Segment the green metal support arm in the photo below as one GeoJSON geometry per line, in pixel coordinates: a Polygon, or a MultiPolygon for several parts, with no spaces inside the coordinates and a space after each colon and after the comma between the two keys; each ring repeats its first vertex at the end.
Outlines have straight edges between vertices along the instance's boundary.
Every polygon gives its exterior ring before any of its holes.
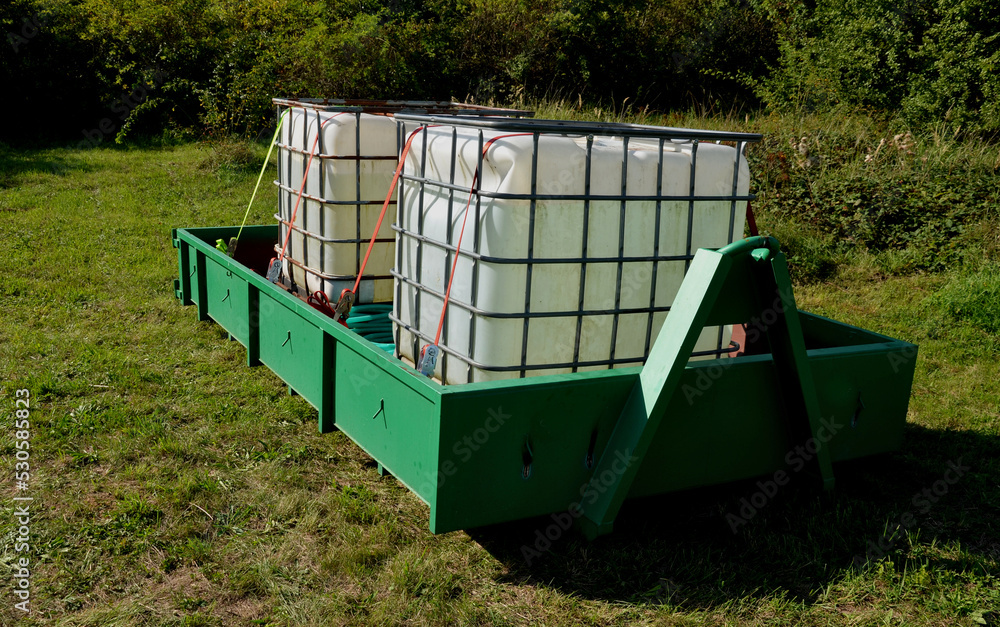
{"type": "MultiPolygon", "coordinates": [[[[586,536],[591,539],[609,532],[661,422],[669,401],[674,394],[696,343],[704,327],[719,324],[741,324],[754,319],[774,320],[765,329],[780,383],[790,442],[804,442],[807,437],[816,437],[821,426],[819,404],[784,256],[774,238],[753,236],[717,250],[700,249],[696,254],[625,406],[592,475],[606,487],[595,499],[582,505],[578,524],[586,536]]],[[[824,487],[832,489],[834,481],[829,451],[820,445],[816,458],[824,487]]]]}

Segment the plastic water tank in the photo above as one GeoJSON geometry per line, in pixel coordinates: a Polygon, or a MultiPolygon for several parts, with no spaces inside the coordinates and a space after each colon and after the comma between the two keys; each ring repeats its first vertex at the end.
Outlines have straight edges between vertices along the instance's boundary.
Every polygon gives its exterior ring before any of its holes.
{"type": "MultiPolygon", "coordinates": [[[[397,125],[391,116],[347,111],[334,112],[291,107],[281,132],[278,183],[280,189],[279,214],[282,244],[291,225],[291,231],[283,264],[283,275],[311,293],[322,290],[334,303],[343,288],[352,288],[390,185],[397,162],[397,125]],[[299,206],[295,208],[305,169],[315,145],[315,151],[299,206]]],[[[390,272],[393,263],[394,237],[391,226],[396,214],[393,202],[381,227],[359,287],[358,302],[387,302],[392,300],[392,278],[390,272]]]]}
{"type": "MultiPolygon", "coordinates": [[[[538,135],[528,135],[501,137],[486,149],[478,184],[482,198],[472,200],[441,343],[448,354],[439,360],[435,376],[449,384],[638,365],[642,364],[681,283],[691,254],[699,247],[719,247],[743,236],[750,170],[740,148],[708,142],[663,141],[633,137],[538,135]]],[[[406,160],[398,229],[397,292],[394,314],[399,356],[412,361],[437,328],[469,193],[453,190],[472,187],[482,146],[504,133],[485,131],[481,141],[475,128],[445,126],[426,129],[416,137],[406,160]]],[[[695,350],[710,350],[729,343],[728,329],[706,328],[695,350]]]]}

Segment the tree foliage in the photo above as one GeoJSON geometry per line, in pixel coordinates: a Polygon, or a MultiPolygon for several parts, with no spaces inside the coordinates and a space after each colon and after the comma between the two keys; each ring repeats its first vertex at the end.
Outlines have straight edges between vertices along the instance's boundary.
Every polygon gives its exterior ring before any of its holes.
{"type": "Polygon", "coordinates": [[[11,0],[0,6],[0,30],[7,40],[0,58],[0,79],[8,87],[0,108],[7,118],[25,120],[4,133],[76,139],[89,144],[169,131],[254,135],[273,121],[272,96],[457,99],[500,102],[552,98],[623,107],[731,109],[760,106],[820,110],[843,106],[902,115],[913,125],[946,123],[971,134],[1000,131],[1000,15],[985,0],[372,0],[11,0]]]}
{"type": "Polygon", "coordinates": [[[1000,129],[1000,15],[991,0],[869,0],[763,0],[762,7],[771,14],[780,51],[779,63],[758,84],[758,93],[766,104],[779,109],[800,108],[816,112],[842,105],[885,114],[902,113],[904,121],[915,127],[944,124],[953,133],[995,135],[1000,129]]]}

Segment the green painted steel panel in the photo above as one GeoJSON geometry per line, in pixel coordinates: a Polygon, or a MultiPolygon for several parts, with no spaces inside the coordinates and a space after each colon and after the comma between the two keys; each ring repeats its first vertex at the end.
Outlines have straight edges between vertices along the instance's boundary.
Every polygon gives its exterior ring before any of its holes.
{"type": "Polygon", "coordinates": [[[586,463],[587,453],[599,454],[607,440],[612,425],[636,380],[638,368],[573,375],[557,375],[509,381],[490,385],[449,386],[442,402],[438,509],[433,529],[438,532],[471,527],[565,510],[580,498],[580,492],[591,472],[586,463]],[[528,474],[525,478],[525,457],[529,460],[528,474]],[[598,439],[591,449],[591,438],[596,433],[598,439]]]}
{"type": "Polygon", "coordinates": [[[319,406],[323,385],[323,330],[269,294],[260,293],[259,298],[259,360],[280,376],[292,388],[315,406],[319,406]]]}
{"type": "Polygon", "coordinates": [[[216,261],[206,259],[206,270],[205,275],[207,287],[206,296],[206,306],[209,317],[228,330],[232,336],[245,346],[249,345],[249,328],[248,289],[249,285],[246,280],[216,261]]]}
{"type": "Polygon", "coordinates": [[[663,410],[663,418],[629,490],[630,496],[642,496],[736,480],[768,473],[779,465],[790,443],[785,425],[785,416],[774,385],[775,366],[765,357],[744,357],[736,359],[722,359],[692,363],[684,371],[678,389],[663,410]]]}
{"type": "MultiPolygon", "coordinates": [[[[582,381],[541,382],[539,377],[529,385],[445,394],[442,410],[440,484],[435,531],[439,532],[571,510],[572,505],[585,505],[612,484],[611,477],[592,476],[585,463],[592,441],[595,454],[604,450],[621,408],[635,383],[636,370],[582,381]],[[520,475],[524,438],[530,439],[533,456],[532,473],[526,480],[520,475]]],[[[736,359],[693,362],[683,371],[677,393],[664,409],[664,419],[644,456],[628,495],[638,497],[768,475],[780,469],[792,474],[801,471],[812,454],[796,452],[796,447],[809,446],[808,440],[794,441],[788,435],[776,384],[776,371],[768,356],[750,356],[736,359]]],[[[910,383],[892,385],[893,354],[900,358],[911,352],[899,342],[895,349],[846,353],[838,349],[817,349],[809,353],[817,380],[833,382],[819,398],[823,419],[830,424],[833,438],[826,443],[835,462],[898,449],[902,434],[910,383]],[[858,390],[873,397],[852,427],[858,390]]],[[[621,469],[627,458],[617,457],[610,465],[621,469]]]]}
{"type": "MultiPolygon", "coordinates": [[[[337,392],[334,403],[338,427],[347,434],[373,458],[379,461],[384,468],[431,506],[433,515],[437,496],[436,477],[440,407],[437,399],[428,397],[405,380],[385,376],[384,370],[373,363],[368,356],[347,343],[339,343],[336,351],[337,392]]],[[[397,362],[387,367],[401,367],[402,363],[397,362]]],[[[418,374],[407,375],[416,382],[418,374]]]]}
{"type": "Polygon", "coordinates": [[[191,297],[191,282],[190,278],[193,270],[189,255],[191,248],[189,243],[180,239],[176,229],[172,229],[171,236],[174,248],[178,248],[178,279],[174,280],[175,290],[175,294],[183,305],[187,306],[193,304],[191,297]]]}

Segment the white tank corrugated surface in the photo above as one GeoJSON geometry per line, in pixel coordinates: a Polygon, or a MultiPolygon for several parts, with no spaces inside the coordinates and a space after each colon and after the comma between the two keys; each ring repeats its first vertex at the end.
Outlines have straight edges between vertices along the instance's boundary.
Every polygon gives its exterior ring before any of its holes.
{"type": "MultiPolygon", "coordinates": [[[[320,128],[322,134],[312,162],[287,249],[282,273],[310,293],[323,290],[334,303],[344,288],[352,288],[391,182],[397,163],[396,122],[391,116],[348,112],[320,112],[293,107],[282,128],[281,143],[285,146],[279,154],[280,216],[283,222],[290,222],[306,164],[320,128]],[[307,273],[293,261],[314,270],[307,273]]],[[[391,226],[395,218],[395,205],[390,205],[377,237],[387,241],[375,243],[359,289],[358,302],[387,302],[392,300],[392,281],[390,272],[394,259],[394,236],[391,226]]],[[[282,224],[280,245],[284,242],[288,226],[282,224]]]]}
{"type": "MultiPolygon", "coordinates": [[[[585,270],[583,309],[593,311],[615,310],[619,262],[574,263],[532,264],[529,306],[531,312],[568,312],[563,316],[529,319],[525,363],[529,365],[609,360],[611,354],[614,314],[587,315],[582,321],[578,354],[576,344],[581,275],[585,270]]],[[[690,250],[688,246],[689,201],[662,201],[657,251],[655,201],[626,202],[623,248],[619,254],[621,201],[590,201],[586,258],[684,255],[701,247],[719,247],[743,236],[746,201],[736,202],[733,228],[730,232],[732,201],[695,201],[690,250]]],[[[524,321],[472,314],[454,303],[473,304],[485,313],[516,314],[526,311],[527,265],[480,262],[476,294],[472,294],[474,261],[462,256],[458,262],[442,344],[485,366],[504,367],[521,365],[524,321]]],[[[584,204],[581,200],[537,200],[533,238],[530,237],[529,200],[482,199],[480,224],[475,224],[475,198],[461,249],[473,252],[478,232],[480,254],[490,258],[527,259],[530,239],[534,259],[583,258],[584,204]]],[[[444,294],[450,269],[442,243],[457,244],[468,194],[456,193],[448,224],[448,191],[427,185],[420,214],[419,185],[406,181],[399,225],[416,232],[421,216],[424,242],[418,266],[416,238],[400,236],[400,274],[444,294]]],[[[541,135],[538,146],[537,194],[585,194],[586,139],[541,135]]],[[[651,304],[654,261],[630,261],[622,264],[618,310],[670,306],[685,273],[685,261],[657,261],[655,293],[651,304]]],[[[730,146],[698,143],[694,196],[746,196],[750,188],[746,159],[730,146]]],[[[523,194],[531,193],[532,136],[497,139],[484,160],[481,190],[523,194]]],[[[667,314],[654,312],[651,329],[648,312],[619,314],[613,358],[635,360],[616,367],[639,366],[667,314]]],[[[622,195],[622,139],[596,137],[593,144],[590,195],[622,195]]],[[[657,195],[658,140],[629,140],[626,195],[657,195]]],[[[433,338],[441,315],[442,299],[426,292],[420,295],[418,320],[416,288],[401,281],[397,315],[402,322],[433,338]]],[[[665,196],[690,196],[692,144],[667,142],[664,147],[661,192],[665,196]]],[[[428,129],[426,178],[442,181],[450,180],[451,129],[428,129]]],[[[479,151],[476,131],[459,128],[455,184],[471,186],[479,151]]],[[[411,361],[425,340],[416,341],[412,334],[401,328],[398,353],[411,361]]],[[[446,383],[468,382],[468,365],[448,356],[446,383]]],[[[405,173],[420,173],[423,135],[416,138],[405,162],[405,173]]],[[[483,381],[519,377],[519,372],[497,372],[473,368],[471,381],[483,381]]],[[[714,350],[719,339],[717,327],[705,330],[695,350],[714,350]]],[[[527,368],[527,376],[571,371],[527,368]]],[[[439,359],[436,376],[441,377],[443,359],[439,359]]],[[[604,365],[578,368],[584,370],[608,368],[604,365]]],[[[726,329],[723,346],[730,340],[726,329]]]]}

